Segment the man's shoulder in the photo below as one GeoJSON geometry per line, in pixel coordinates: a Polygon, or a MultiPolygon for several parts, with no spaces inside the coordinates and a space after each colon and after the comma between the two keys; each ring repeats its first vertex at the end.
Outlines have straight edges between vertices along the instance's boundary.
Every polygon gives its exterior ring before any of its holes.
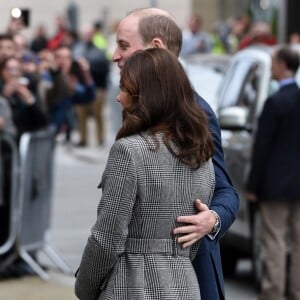
{"type": "Polygon", "coordinates": [[[207,101],[196,92],[195,93],[196,100],[200,106],[207,114],[210,120],[211,119],[215,119],[216,121],[216,116],[213,110],[207,101]]]}
{"type": "Polygon", "coordinates": [[[275,93],[274,94],[274,95],[278,95],[285,94],[287,92],[299,92],[300,90],[299,85],[298,87],[297,83],[294,82],[283,86],[275,93]]]}
{"type": "Polygon", "coordinates": [[[275,103],[281,103],[283,99],[285,102],[293,99],[290,97],[300,97],[300,89],[298,85],[294,83],[295,84],[290,84],[280,88],[278,91],[268,97],[267,101],[275,103]]]}

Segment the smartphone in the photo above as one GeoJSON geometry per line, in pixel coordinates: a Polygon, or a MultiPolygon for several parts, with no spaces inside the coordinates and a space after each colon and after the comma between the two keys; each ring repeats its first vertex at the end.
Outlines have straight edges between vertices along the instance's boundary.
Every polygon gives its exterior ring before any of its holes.
{"type": "Polygon", "coordinates": [[[27,86],[29,83],[29,79],[25,77],[20,77],[18,80],[18,82],[19,84],[27,86]]]}

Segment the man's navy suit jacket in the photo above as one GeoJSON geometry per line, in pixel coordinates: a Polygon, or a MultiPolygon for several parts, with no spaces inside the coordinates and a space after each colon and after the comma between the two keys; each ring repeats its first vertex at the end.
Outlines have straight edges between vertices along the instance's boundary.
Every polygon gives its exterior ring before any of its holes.
{"type": "Polygon", "coordinates": [[[215,151],[213,158],[213,162],[215,171],[215,190],[211,204],[210,209],[216,211],[220,217],[221,221],[221,228],[216,238],[212,240],[208,237],[206,237],[202,240],[196,257],[193,262],[193,265],[195,269],[200,287],[201,295],[201,300],[214,300],[225,299],[224,283],[219,244],[219,237],[223,236],[234,221],[238,212],[239,203],[239,199],[229,177],[225,164],[223,151],[221,141],[221,134],[219,125],[215,114],[209,105],[203,98],[196,94],[196,98],[199,104],[205,111],[208,117],[209,127],[213,135],[215,151]]]}

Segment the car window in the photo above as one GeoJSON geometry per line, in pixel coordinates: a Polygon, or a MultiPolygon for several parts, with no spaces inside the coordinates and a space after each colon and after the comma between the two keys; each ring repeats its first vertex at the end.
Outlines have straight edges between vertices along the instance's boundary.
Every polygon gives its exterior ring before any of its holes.
{"type": "Polygon", "coordinates": [[[227,71],[231,73],[226,74],[225,79],[220,89],[219,98],[220,102],[218,106],[220,110],[230,107],[241,107],[246,115],[245,124],[244,124],[249,130],[253,128],[253,121],[254,121],[258,104],[258,98],[261,97],[261,88],[264,71],[264,62],[252,56],[242,56],[232,65],[230,70],[227,71]]]}
{"type": "Polygon", "coordinates": [[[189,78],[192,85],[199,95],[205,99],[210,105],[215,112],[217,108],[217,91],[222,80],[224,75],[221,73],[216,71],[212,68],[206,66],[196,65],[189,65],[187,69],[187,73],[189,78]]]}
{"type": "Polygon", "coordinates": [[[212,55],[203,55],[199,56],[195,55],[190,57],[180,58],[180,60],[186,71],[190,81],[196,92],[207,101],[213,110],[217,113],[217,93],[221,83],[224,77],[225,70],[229,63],[230,59],[229,57],[216,56],[212,55]]]}
{"type": "Polygon", "coordinates": [[[257,95],[258,71],[259,65],[257,61],[256,61],[251,58],[245,58],[242,60],[240,60],[233,64],[230,69],[227,78],[229,78],[228,82],[224,82],[219,95],[219,101],[220,99],[219,108],[234,106],[248,106],[255,101],[257,95]]]}
{"type": "Polygon", "coordinates": [[[257,71],[259,66],[258,63],[254,62],[249,64],[249,68],[246,71],[244,81],[242,82],[242,86],[236,102],[235,105],[238,106],[243,106],[248,107],[252,106],[255,102],[257,98],[258,84],[258,73],[257,71]]]}

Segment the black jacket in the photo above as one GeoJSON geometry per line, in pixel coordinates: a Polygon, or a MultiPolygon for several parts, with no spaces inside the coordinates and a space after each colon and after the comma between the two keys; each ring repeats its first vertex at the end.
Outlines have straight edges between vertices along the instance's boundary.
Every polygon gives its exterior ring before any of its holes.
{"type": "Polygon", "coordinates": [[[260,117],[252,156],[252,166],[249,177],[248,184],[248,191],[256,194],[261,201],[274,200],[292,200],[296,199],[300,200],[300,102],[300,89],[294,82],[283,87],[276,93],[267,99],[260,117]]]}

